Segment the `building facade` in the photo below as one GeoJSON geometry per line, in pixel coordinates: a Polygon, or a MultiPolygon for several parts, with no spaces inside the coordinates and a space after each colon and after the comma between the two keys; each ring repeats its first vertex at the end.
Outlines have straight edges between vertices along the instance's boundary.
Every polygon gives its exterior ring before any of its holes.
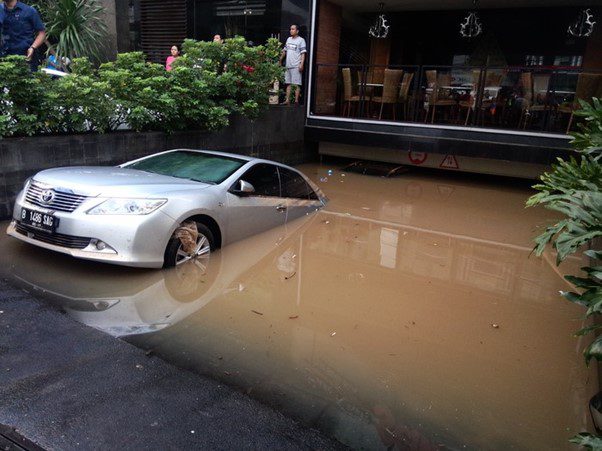
{"type": "Polygon", "coordinates": [[[569,133],[579,127],[578,100],[602,96],[602,45],[601,0],[577,0],[569,4],[562,0],[499,0],[459,1],[437,0],[389,0],[386,4],[375,0],[129,0],[116,4],[118,50],[143,50],[152,61],[163,62],[171,46],[189,38],[208,40],[217,32],[225,37],[242,35],[255,44],[274,36],[285,41],[290,23],[298,23],[309,47],[309,67],[305,75],[304,102],[307,108],[306,138],[317,143],[321,153],[451,169],[532,177],[569,148],[569,133]]]}

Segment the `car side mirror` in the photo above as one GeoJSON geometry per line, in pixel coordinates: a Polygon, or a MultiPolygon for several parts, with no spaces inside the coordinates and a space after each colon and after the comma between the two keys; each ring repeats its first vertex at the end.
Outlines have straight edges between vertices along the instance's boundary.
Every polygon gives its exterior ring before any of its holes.
{"type": "Polygon", "coordinates": [[[241,179],[241,180],[238,181],[230,192],[233,194],[241,196],[249,195],[253,193],[255,193],[255,189],[253,185],[252,184],[241,179]]]}

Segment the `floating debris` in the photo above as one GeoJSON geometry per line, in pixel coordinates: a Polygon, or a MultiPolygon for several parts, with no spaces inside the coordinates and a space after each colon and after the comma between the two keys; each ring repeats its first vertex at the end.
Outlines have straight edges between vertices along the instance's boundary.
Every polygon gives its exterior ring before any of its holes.
{"type": "Polygon", "coordinates": [[[296,275],[296,272],[293,272],[291,275],[287,276],[284,277],[285,280],[288,280],[292,278],[296,275]]]}
{"type": "Polygon", "coordinates": [[[332,338],[334,336],[336,335],[336,332],[333,332],[330,334],[332,338]]]}
{"type": "Polygon", "coordinates": [[[496,329],[498,329],[500,326],[498,324],[494,323],[490,325],[492,326],[492,327],[496,329]]]}
{"type": "Polygon", "coordinates": [[[289,319],[296,319],[300,317],[297,315],[293,315],[295,316],[289,316],[289,319]]]}
{"type": "Polygon", "coordinates": [[[255,310],[251,310],[252,312],[258,315],[263,315],[263,313],[255,310]]]}

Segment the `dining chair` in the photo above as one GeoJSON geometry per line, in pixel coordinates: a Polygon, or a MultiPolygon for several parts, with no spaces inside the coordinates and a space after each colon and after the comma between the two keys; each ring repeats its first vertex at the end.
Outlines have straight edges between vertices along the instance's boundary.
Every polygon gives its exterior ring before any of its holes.
{"type": "Polygon", "coordinates": [[[393,120],[396,120],[396,107],[398,100],[400,82],[404,71],[397,69],[384,69],[384,76],[382,92],[382,96],[373,96],[372,101],[376,104],[380,104],[379,120],[381,120],[385,103],[386,104],[392,106],[392,112],[393,120]]]}
{"type": "Polygon", "coordinates": [[[602,74],[580,73],[578,76],[574,99],[570,103],[558,106],[557,113],[570,115],[566,131],[567,135],[570,131],[573,123],[575,111],[581,108],[579,101],[580,100],[591,102],[592,97],[602,97],[602,74]]]}
{"type": "Polygon", "coordinates": [[[350,117],[352,108],[359,104],[360,96],[355,94],[354,86],[353,86],[351,70],[350,68],[343,68],[341,69],[343,81],[343,107],[342,116],[350,117]]]}
{"type": "Polygon", "coordinates": [[[472,89],[468,99],[459,101],[458,105],[460,112],[466,107],[466,115],[464,123],[465,127],[468,123],[471,111],[474,111],[476,107],[476,101],[478,94],[481,90],[481,69],[473,69],[471,78],[472,82],[472,89]]]}
{"type": "Polygon", "coordinates": [[[483,86],[482,98],[479,106],[481,121],[481,125],[483,125],[486,113],[489,112],[492,122],[497,112],[497,107],[500,103],[501,97],[502,83],[507,73],[505,70],[489,70],[486,74],[483,86]]]}
{"type": "Polygon", "coordinates": [[[519,80],[519,85],[522,89],[522,94],[520,107],[521,111],[518,124],[518,128],[526,128],[526,119],[529,112],[529,108],[533,101],[533,80],[531,72],[521,72],[519,80]]]}
{"type": "Polygon", "coordinates": [[[400,87],[399,94],[399,103],[402,107],[402,112],[404,119],[407,119],[410,102],[410,88],[414,77],[414,73],[406,72],[403,76],[400,87]]]}
{"type": "Polygon", "coordinates": [[[523,89],[528,95],[524,96],[526,100],[522,106],[522,110],[521,114],[523,121],[522,128],[525,129],[532,121],[534,113],[539,113],[547,111],[550,107],[547,93],[551,76],[550,74],[533,74],[529,72],[521,73],[521,83],[523,83],[523,89]]]}
{"type": "Polygon", "coordinates": [[[434,123],[434,120],[437,106],[446,107],[453,107],[457,105],[457,101],[450,97],[450,93],[440,87],[443,86],[449,86],[451,83],[451,74],[449,73],[438,74],[436,70],[426,70],[427,86],[427,93],[428,107],[425,119],[425,124],[427,121],[430,113],[432,110],[431,117],[431,123],[434,123]]]}

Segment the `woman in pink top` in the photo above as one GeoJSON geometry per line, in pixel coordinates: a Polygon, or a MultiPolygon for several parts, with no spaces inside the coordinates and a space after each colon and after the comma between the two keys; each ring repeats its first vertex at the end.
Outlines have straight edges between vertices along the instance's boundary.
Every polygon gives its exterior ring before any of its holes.
{"type": "Polygon", "coordinates": [[[172,69],[172,63],[179,57],[180,53],[178,46],[175,45],[171,47],[171,55],[167,57],[165,66],[167,71],[171,71],[172,69]]]}

